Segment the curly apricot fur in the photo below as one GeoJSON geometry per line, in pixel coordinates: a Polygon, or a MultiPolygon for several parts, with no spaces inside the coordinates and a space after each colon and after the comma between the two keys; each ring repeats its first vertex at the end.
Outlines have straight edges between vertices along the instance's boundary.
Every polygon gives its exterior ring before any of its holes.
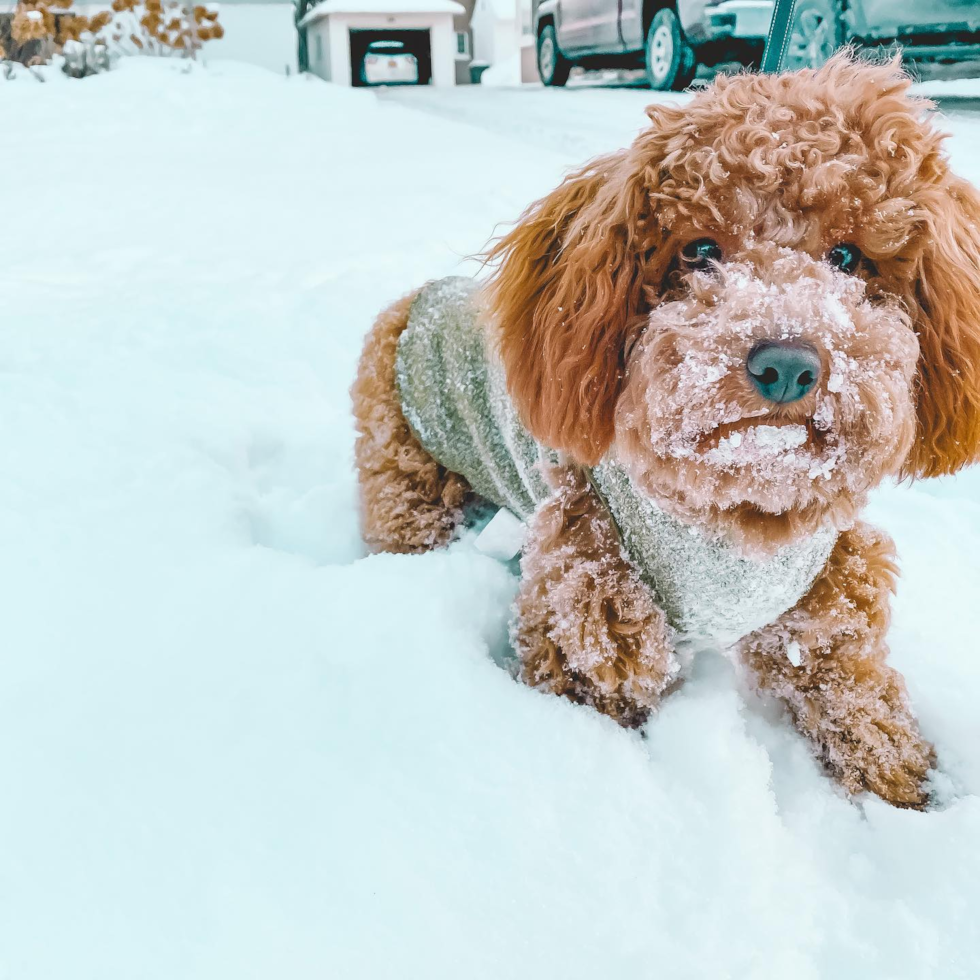
{"type": "Polygon", "coordinates": [[[367,338],[351,393],[357,433],[355,456],[360,488],[362,535],[372,551],[419,552],[447,544],[463,516],[463,506],[472,493],[465,479],[437,463],[419,444],[403,415],[395,383],[395,362],[398,338],[406,326],[413,294],[399,301],[380,314],[367,338]]]}

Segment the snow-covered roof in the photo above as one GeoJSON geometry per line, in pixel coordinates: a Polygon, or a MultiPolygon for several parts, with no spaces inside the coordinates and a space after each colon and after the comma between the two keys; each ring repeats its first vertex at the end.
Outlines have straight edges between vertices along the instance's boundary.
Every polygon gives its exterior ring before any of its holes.
{"type": "Polygon", "coordinates": [[[454,0],[325,0],[307,13],[301,23],[307,25],[330,15],[340,13],[368,13],[389,14],[412,13],[449,13],[455,15],[465,13],[465,8],[454,0]]]}

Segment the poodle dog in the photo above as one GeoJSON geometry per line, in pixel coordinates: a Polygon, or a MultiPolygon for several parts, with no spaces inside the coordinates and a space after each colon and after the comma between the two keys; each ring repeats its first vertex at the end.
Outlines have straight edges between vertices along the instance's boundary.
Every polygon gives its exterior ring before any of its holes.
{"type": "Polygon", "coordinates": [[[908,96],[909,80],[896,65],[866,65],[843,53],[815,72],[721,77],[686,104],[650,106],[650,126],[627,148],[591,162],[530,208],[489,253],[495,271],[486,283],[455,279],[430,284],[382,313],[368,336],[353,391],[364,539],[377,551],[418,552],[449,543],[471,503],[485,499],[527,521],[513,636],[526,683],[594,707],[628,726],[640,725],[679,679],[696,646],[708,642],[729,652],[759,690],[782,700],[829,770],[853,793],[869,790],[897,806],[923,807],[935,752],[919,732],[901,676],[886,664],[889,603],[898,571],[890,538],[858,518],[869,490],[886,478],[949,474],[980,457],[980,194],[952,174],[925,102],[908,96]]]}

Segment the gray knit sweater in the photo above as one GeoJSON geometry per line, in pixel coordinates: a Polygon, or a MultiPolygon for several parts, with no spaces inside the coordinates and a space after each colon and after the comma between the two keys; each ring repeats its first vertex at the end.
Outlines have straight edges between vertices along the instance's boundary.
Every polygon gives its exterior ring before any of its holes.
{"type": "MultiPolygon", "coordinates": [[[[481,315],[479,285],[471,279],[451,278],[429,284],[416,296],[397,352],[396,377],[405,417],[424,448],[441,464],[465,477],[480,496],[526,520],[551,492],[538,467],[539,462],[557,463],[558,454],[538,444],[523,426],[507,394],[503,368],[493,340],[489,318],[481,315]]],[[[734,546],[708,538],[698,529],[667,514],[635,487],[626,471],[610,458],[590,470],[589,479],[609,510],[626,551],[677,631],[727,645],[773,621],[800,601],[826,563],[836,539],[836,532],[827,528],[762,560],[744,557],[734,546]]]]}

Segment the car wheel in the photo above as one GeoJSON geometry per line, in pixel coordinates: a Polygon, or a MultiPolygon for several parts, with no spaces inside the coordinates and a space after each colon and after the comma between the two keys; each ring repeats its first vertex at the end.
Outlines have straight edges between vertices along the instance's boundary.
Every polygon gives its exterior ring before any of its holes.
{"type": "Polygon", "coordinates": [[[698,65],[693,50],[684,38],[677,15],[672,9],[662,9],[654,16],[647,34],[645,53],[646,59],[646,75],[651,88],[660,91],[684,89],[691,81],[698,65]]]}
{"type": "Polygon", "coordinates": [[[572,65],[562,54],[558,46],[554,25],[548,24],[541,31],[538,37],[537,50],[537,61],[539,74],[545,86],[564,86],[568,79],[572,65]]]}
{"type": "Polygon", "coordinates": [[[843,43],[843,28],[839,0],[797,0],[789,30],[785,55],[781,67],[785,70],[794,70],[802,68],[817,68],[824,64],[843,43]]]}

